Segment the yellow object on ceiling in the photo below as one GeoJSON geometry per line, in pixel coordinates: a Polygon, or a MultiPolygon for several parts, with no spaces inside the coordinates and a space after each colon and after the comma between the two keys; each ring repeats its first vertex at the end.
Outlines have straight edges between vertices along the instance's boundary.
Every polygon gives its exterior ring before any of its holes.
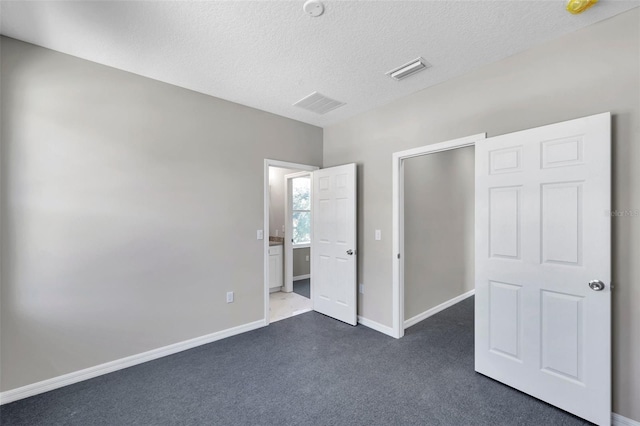
{"type": "Polygon", "coordinates": [[[583,12],[599,1],[597,0],[569,0],[566,8],[570,13],[575,14],[579,14],[583,12]]]}

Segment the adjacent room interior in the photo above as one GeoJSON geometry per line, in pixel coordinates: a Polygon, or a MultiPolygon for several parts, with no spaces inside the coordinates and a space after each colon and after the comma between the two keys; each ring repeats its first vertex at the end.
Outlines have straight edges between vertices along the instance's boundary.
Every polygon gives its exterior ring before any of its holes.
{"type": "Polygon", "coordinates": [[[92,2],[3,0],[0,6],[0,421],[3,425],[100,424],[493,424],[640,425],[640,285],[640,30],[640,3],[636,0],[554,0],[541,2],[285,1],[263,2],[92,2]]]}
{"type": "Polygon", "coordinates": [[[404,160],[404,243],[405,251],[404,274],[404,327],[408,328],[450,305],[473,295],[474,281],[474,146],[425,154],[404,160]]]}
{"type": "Polygon", "coordinates": [[[311,179],[309,174],[300,170],[275,167],[269,167],[269,245],[268,249],[269,259],[268,265],[269,287],[269,308],[270,323],[312,310],[310,290],[311,286],[310,263],[311,231],[311,179]]]}

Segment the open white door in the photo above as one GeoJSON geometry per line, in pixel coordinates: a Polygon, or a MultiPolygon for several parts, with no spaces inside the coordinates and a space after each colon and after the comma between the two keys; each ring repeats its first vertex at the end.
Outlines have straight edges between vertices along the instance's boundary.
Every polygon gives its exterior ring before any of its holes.
{"type": "Polygon", "coordinates": [[[599,425],[609,425],[611,414],[611,368],[610,205],[610,114],[606,113],[487,139],[476,144],[476,299],[475,322],[475,370],[481,373],[599,425]]]}
{"type": "Polygon", "coordinates": [[[357,257],[356,244],[356,164],[345,165],[313,171],[312,238],[311,255],[312,261],[311,265],[313,310],[352,325],[357,325],[356,261],[357,257]]]}

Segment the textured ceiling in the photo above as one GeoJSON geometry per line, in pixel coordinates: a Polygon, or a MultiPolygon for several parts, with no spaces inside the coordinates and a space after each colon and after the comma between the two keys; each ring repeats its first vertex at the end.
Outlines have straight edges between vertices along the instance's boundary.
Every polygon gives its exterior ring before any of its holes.
{"type": "Polygon", "coordinates": [[[640,5],[639,1],[603,0],[582,15],[572,16],[564,10],[565,0],[543,1],[325,1],[326,10],[322,17],[312,18],[304,14],[301,1],[184,1],[162,2],[140,1],[3,1],[0,6],[2,34],[82,58],[319,126],[328,125],[477,68],[640,5]],[[322,116],[291,105],[314,91],[347,104],[322,116]],[[424,57],[433,67],[400,82],[391,79],[384,73],[419,56],[424,57]]]}

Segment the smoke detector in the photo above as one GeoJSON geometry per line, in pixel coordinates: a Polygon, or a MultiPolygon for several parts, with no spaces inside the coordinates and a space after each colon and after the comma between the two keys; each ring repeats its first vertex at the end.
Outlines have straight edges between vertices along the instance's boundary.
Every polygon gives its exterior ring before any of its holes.
{"type": "Polygon", "coordinates": [[[323,3],[317,0],[309,0],[304,3],[303,8],[305,13],[312,17],[317,17],[323,14],[324,10],[324,6],[323,3]]]}
{"type": "Polygon", "coordinates": [[[426,62],[423,58],[419,57],[418,58],[399,67],[387,72],[386,75],[397,81],[399,81],[412,75],[418,72],[426,69],[432,66],[426,62]]]}

